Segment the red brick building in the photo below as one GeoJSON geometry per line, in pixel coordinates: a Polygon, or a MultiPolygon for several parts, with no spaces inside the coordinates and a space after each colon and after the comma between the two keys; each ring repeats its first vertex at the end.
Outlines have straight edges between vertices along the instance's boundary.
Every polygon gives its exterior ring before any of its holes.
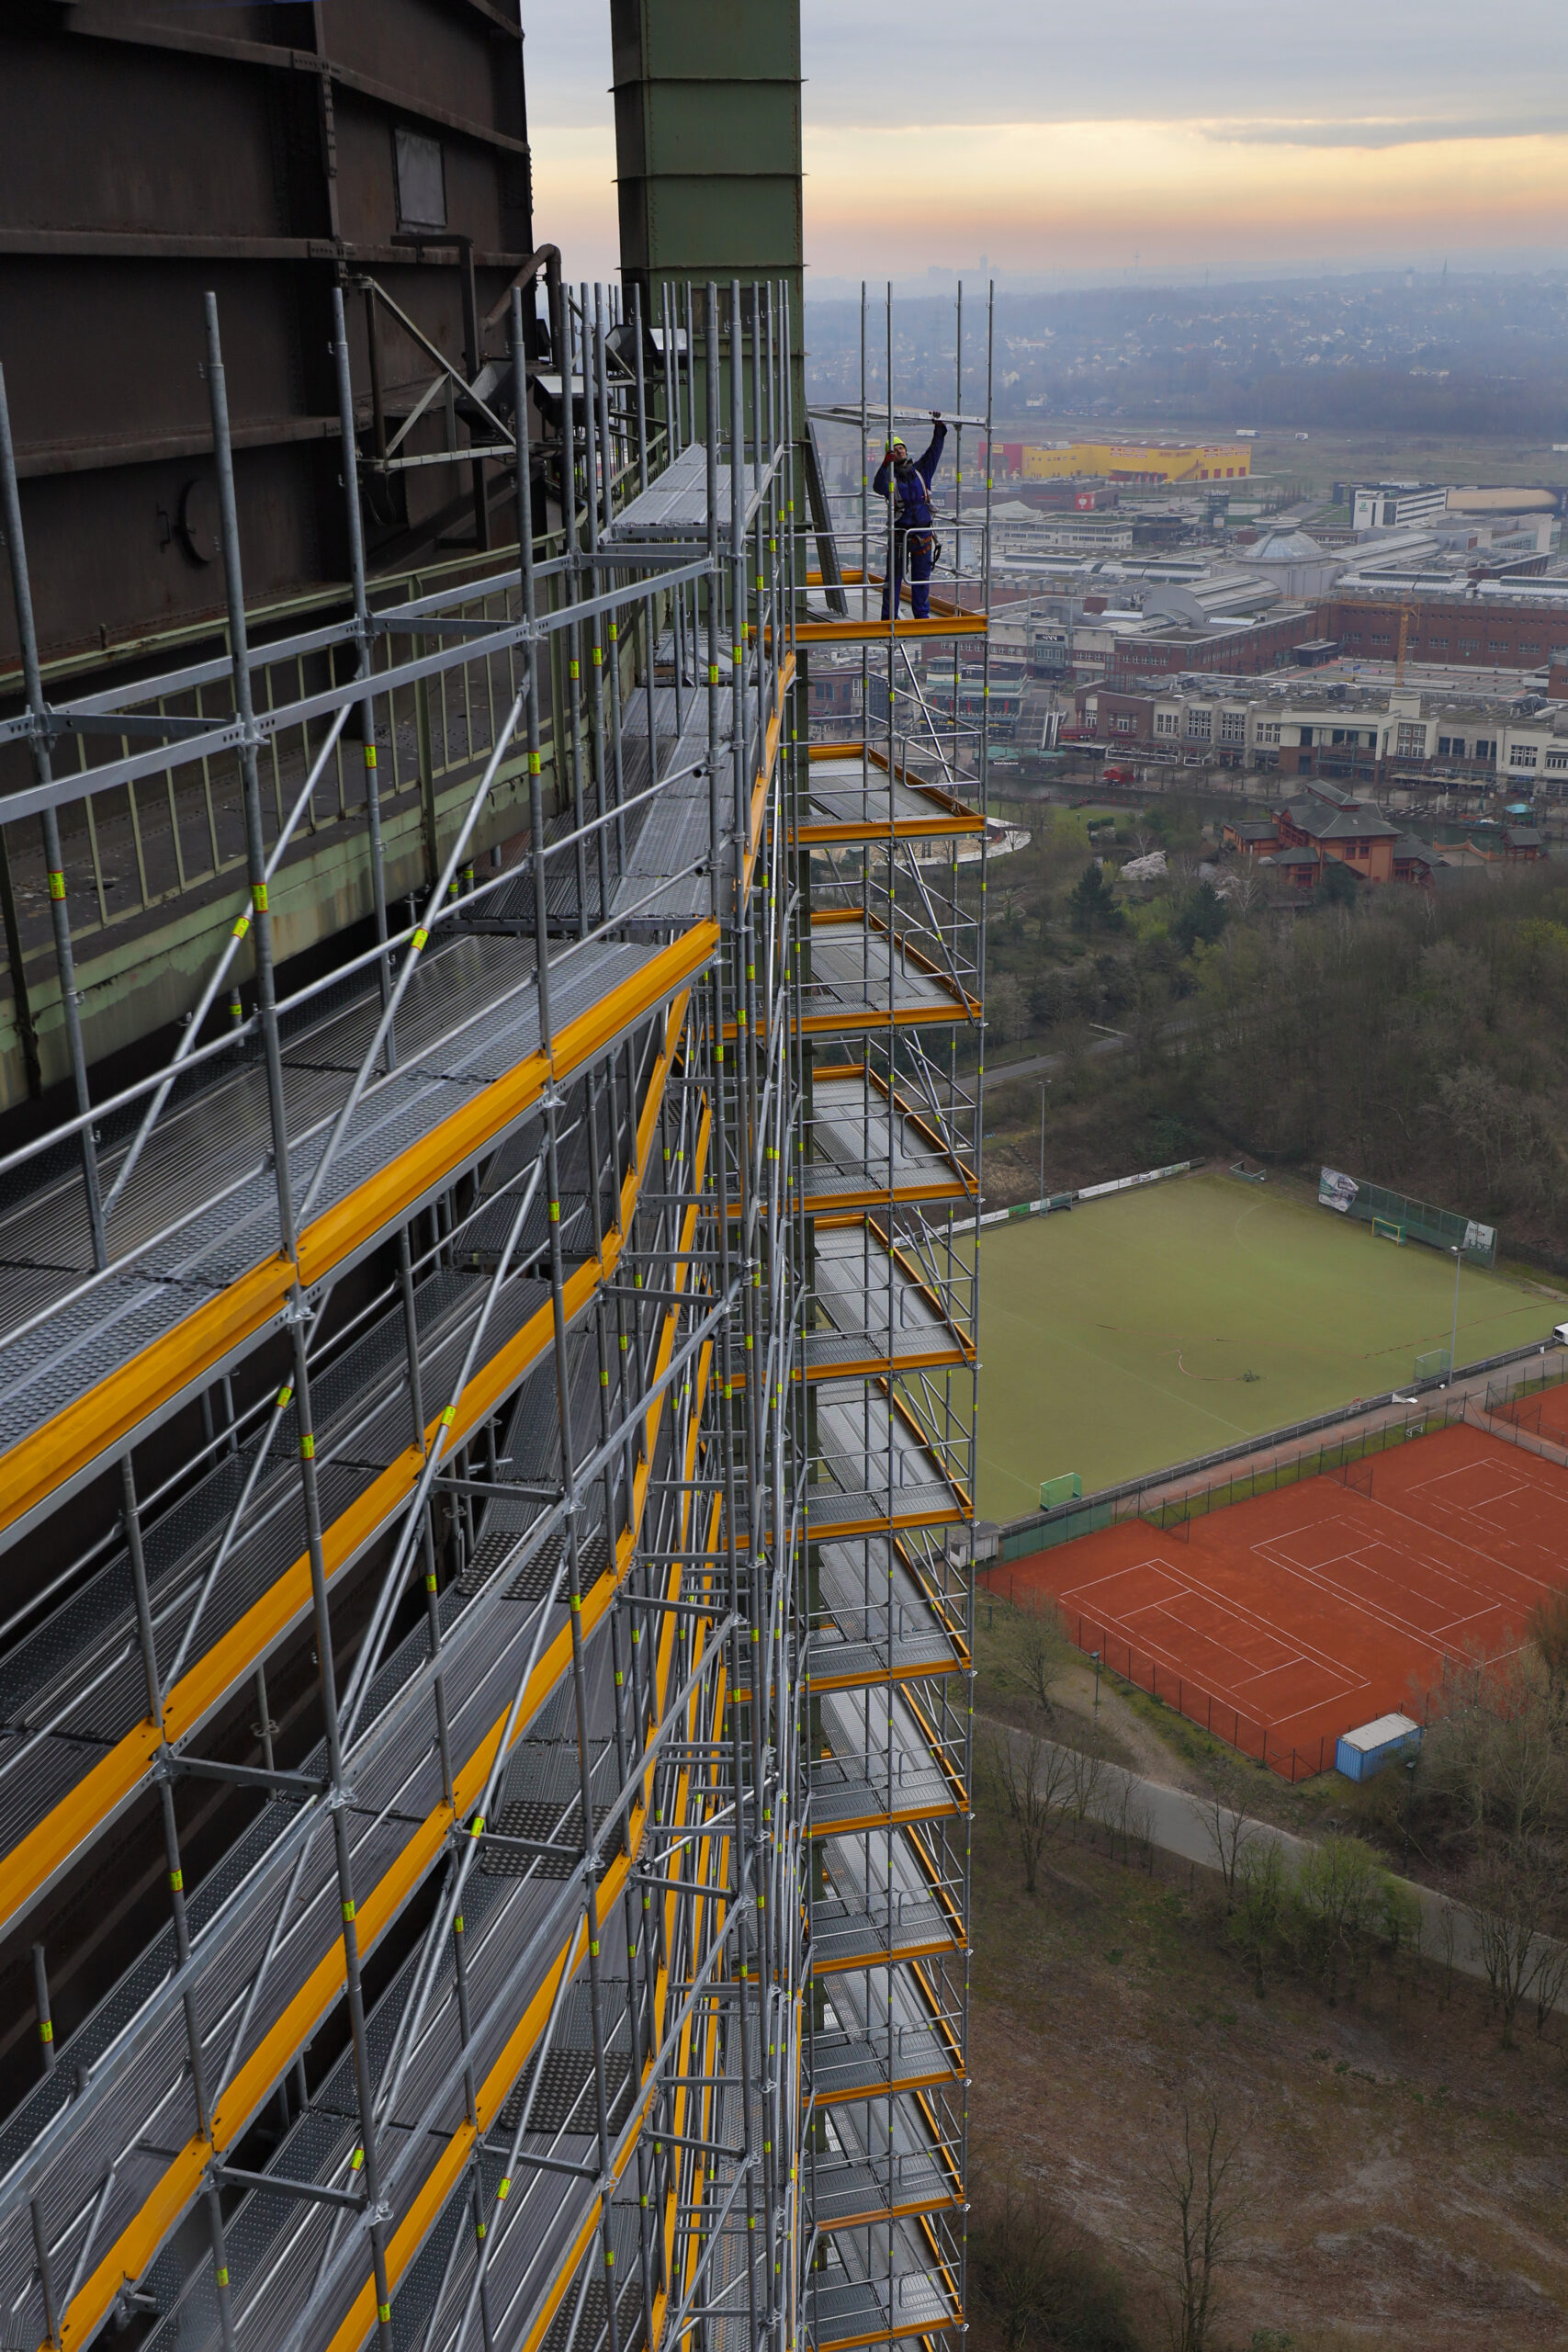
{"type": "Polygon", "coordinates": [[[1532,669],[1549,662],[1556,647],[1568,639],[1568,612],[1524,601],[1472,599],[1456,595],[1393,599],[1381,606],[1373,600],[1348,596],[1331,600],[1324,605],[1325,634],[1335,637],[1348,658],[1392,661],[1397,656],[1402,602],[1411,607],[1404,655],[1407,662],[1441,665],[1532,669]]]}
{"type": "Polygon", "coordinates": [[[1130,750],[1148,747],[1154,740],[1154,697],[1098,683],[1075,690],[1073,727],[1064,731],[1071,737],[1130,750]]]}
{"type": "Polygon", "coordinates": [[[1347,595],[1215,631],[1178,627],[1121,640],[1112,656],[1112,678],[1124,687],[1188,671],[1256,674],[1286,667],[1307,666],[1335,647],[1348,658],[1392,662],[1397,659],[1402,607],[1409,606],[1405,662],[1450,668],[1532,669],[1546,666],[1568,642],[1568,610],[1523,600],[1480,600],[1459,594],[1381,600],[1347,595]]]}
{"type": "Polygon", "coordinates": [[[1318,607],[1298,607],[1290,613],[1214,629],[1177,626],[1156,634],[1133,636],[1119,640],[1112,655],[1112,678],[1119,686],[1131,690],[1141,679],[1150,682],[1188,672],[1253,675],[1293,666],[1297,648],[1318,642],[1325,633],[1318,607]]]}
{"type": "Polygon", "coordinates": [[[1394,847],[1401,831],[1370,804],[1317,792],[1280,808],[1276,813],[1276,826],[1281,848],[1273,860],[1277,866],[1286,852],[1314,851],[1320,859],[1336,859],[1348,865],[1363,880],[1379,883],[1394,879],[1394,847]]]}

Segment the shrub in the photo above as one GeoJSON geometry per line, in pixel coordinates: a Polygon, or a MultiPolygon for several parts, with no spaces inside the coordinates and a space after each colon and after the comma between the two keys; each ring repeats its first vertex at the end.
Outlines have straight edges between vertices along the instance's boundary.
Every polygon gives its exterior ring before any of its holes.
{"type": "Polygon", "coordinates": [[[1100,865],[1092,861],[1085,866],[1067,900],[1073,928],[1088,938],[1097,933],[1122,930],[1123,921],[1122,910],[1115,905],[1111,883],[1100,865]]]}
{"type": "Polygon", "coordinates": [[[1331,2006],[1337,1999],[1341,1983],[1348,1979],[1351,1988],[1370,1969],[1375,1944],[1388,1917],[1387,1876],[1371,1849],[1354,1838],[1334,1835],[1311,1847],[1299,1866],[1289,1894],[1289,1928],[1303,1966],[1316,1978],[1331,2006]]]}
{"type": "Polygon", "coordinates": [[[1125,2288],[1119,2273],[1104,2261],[1089,2237],[1036,2188],[1009,2177],[997,2187],[984,2182],[976,2188],[969,2228],[969,2276],[974,2303],[995,2323],[1010,2352],[1136,2352],[1136,2338],[1127,2314],[1125,2288]]]}

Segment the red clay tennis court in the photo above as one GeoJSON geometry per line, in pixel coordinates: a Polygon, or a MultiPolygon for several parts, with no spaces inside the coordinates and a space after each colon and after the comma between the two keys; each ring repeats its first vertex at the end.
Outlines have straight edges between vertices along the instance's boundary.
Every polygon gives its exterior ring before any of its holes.
{"type": "Polygon", "coordinates": [[[1506,1419],[1517,1428],[1560,1445],[1568,1446],[1568,1385],[1559,1385],[1532,1395],[1528,1395],[1493,1408],[1495,1418],[1506,1419]]]}
{"type": "Polygon", "coordinates": [[[1545,1591],[1568,1584],[1568,1469],[1468,1426],[1456,1426],[1366,1458],[1342,1474],[1318,1476],[1162,1530],[1145,1519],[1129,1521],[992,1570],[989,1588],[1027,1606],[1030,1594],[1049,1594],[1061,1607],[1075,1642],[1187,1714],[1294,1780],[1332,1764],[1338,1734],[1411,1701],[1438,1679],[1444,1657],[1477,1651],[1495,1657],[1517,1648],[1530,1611],[1545,1591]]]}

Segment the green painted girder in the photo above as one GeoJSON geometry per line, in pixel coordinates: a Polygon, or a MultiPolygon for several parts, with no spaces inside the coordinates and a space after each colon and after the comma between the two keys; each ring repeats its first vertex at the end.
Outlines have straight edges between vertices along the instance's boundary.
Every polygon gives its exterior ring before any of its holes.
{"type": "Polygon", "coordinates": [[[797,280],[803,260],[800,44],[798,0],[611,0],[622,265],[625,271],[650,284],[665,280],[790,276],[797,280]]]}

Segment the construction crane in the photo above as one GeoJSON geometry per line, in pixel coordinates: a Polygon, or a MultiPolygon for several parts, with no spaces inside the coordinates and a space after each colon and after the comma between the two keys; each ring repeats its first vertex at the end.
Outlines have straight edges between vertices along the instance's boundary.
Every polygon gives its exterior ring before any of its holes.
{"type": "Polygon", "coordinates": [[[1420,617],[1420,604],[1410,600],[1362,600],[1357,597],[1354,609],[1370,613],[1397,614],[1400,618],[1395,667],[1395,688],[1403,685],[1411,621],[1420,617]]]}

